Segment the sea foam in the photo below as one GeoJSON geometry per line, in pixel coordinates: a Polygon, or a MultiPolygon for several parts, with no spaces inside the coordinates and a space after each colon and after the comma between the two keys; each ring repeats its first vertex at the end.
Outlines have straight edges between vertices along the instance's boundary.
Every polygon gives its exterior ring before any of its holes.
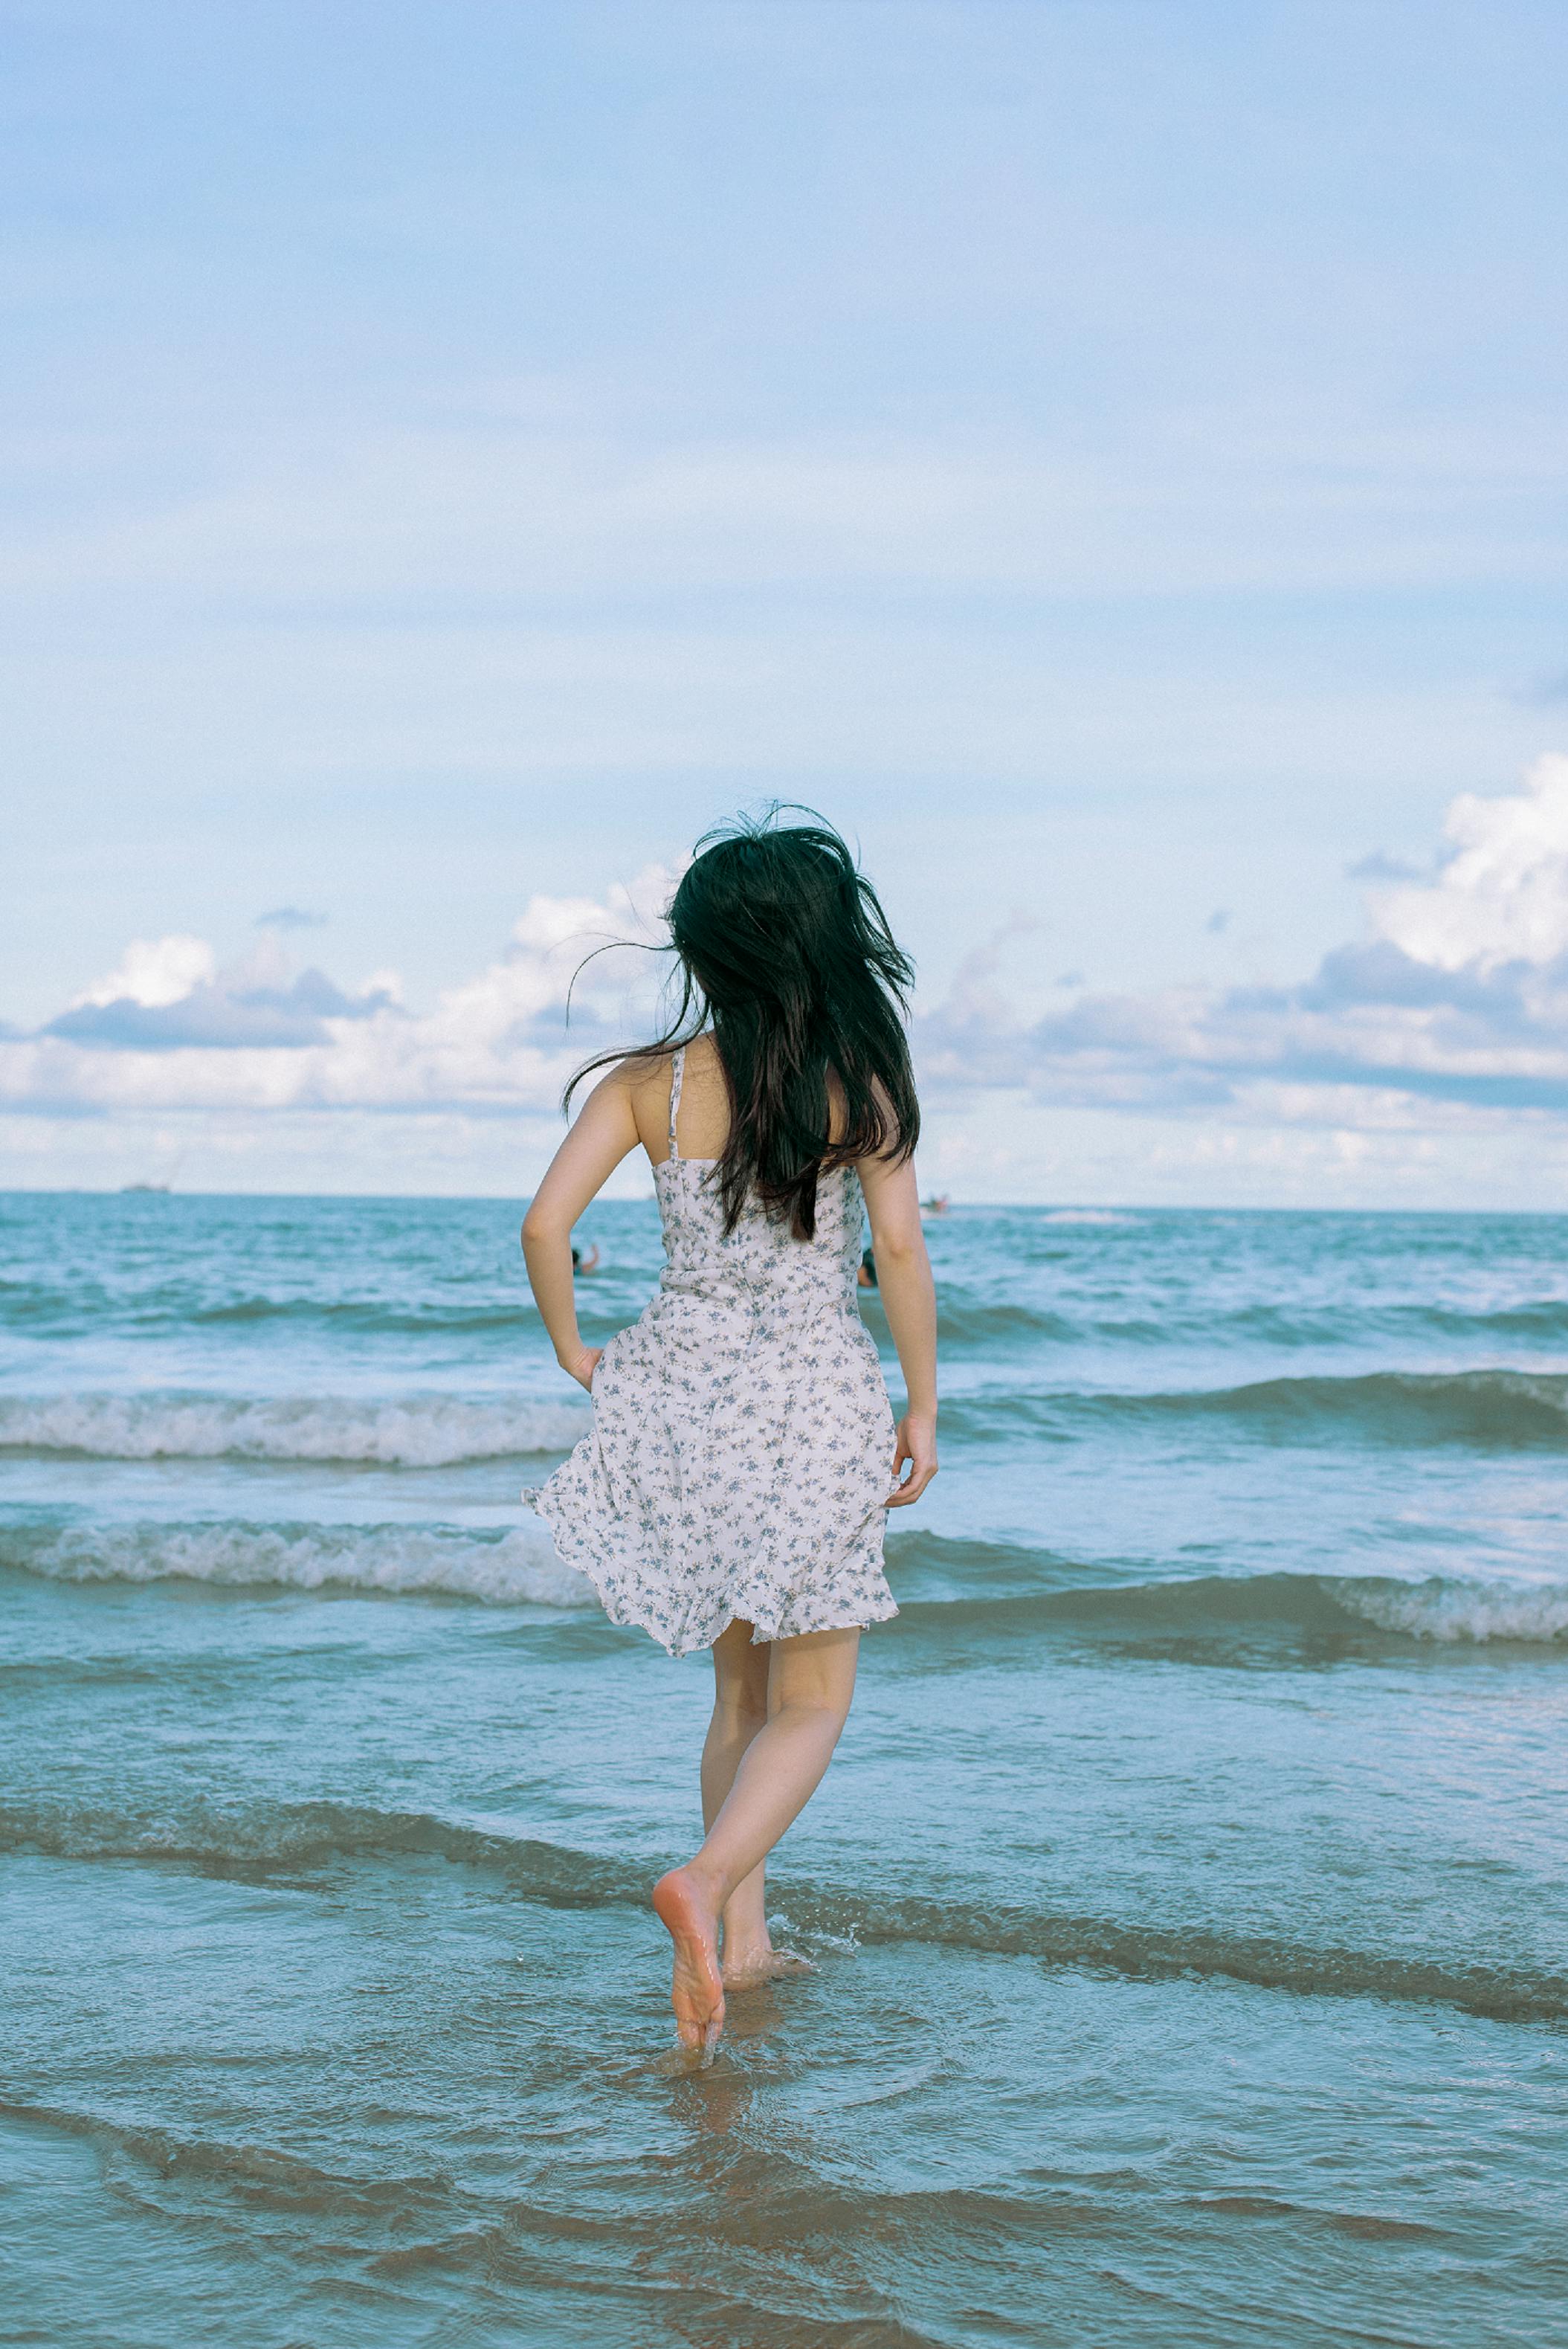
{"type": "Polygon", "coordinates": [[[560,1558],[542,1521],[530,1518],[499,1537],[403,1526],[252,1525],[229,1521],[215,1523],[98,1525],[57,1528],[15,1526],[0,1533],[0,1564],[56,1581],[149,1583],[179,1578],[229,1587],[275,1586],[309,1590],[344,1588],[384,1594],[439,1593],[500,1605],[523,1603],[576,1609],[595,1604],[587,1581],[560,1558]]]}
{"type": "Polygon", "coordinates": [[[0,1397],[0,1450],[28,1450],[133,1460],[170,1457],[357,1463],[421,1467],[566,1450],[587,1432],[587,1408],[562,1401],[474,1402],[440,1394],[414,1395],[387,1402],[296,1395],[257,1400],[165,1392],[0,1397]]]}
{"type": "Polygon", "coordinates": [[[1381,1629],[1448,1644],[1496,1641],[1553,1643],[1568,1639],[1568,1588],[1561,1584],[1533,1586],[1436,1577],[1408,1583],[1387,1578],[1325,1578],[1320,1586],[1337,1604],[1381,1629]]]}
{"type": "Polygon", "coordinates": [[[1146,1648],[1163,1640],[1188,1652],[1201,1643],[1279,1638],[1291,1648],[1301,1640],[1349,1639],[1365,1648],[1367,1630],[1449,1647],[1502,1642],[1561,1648],[1568,1642],[1568,1584],[1464,1576],[1345,1576],[1274,1571],[1089,1582],[1080,1562],[1037,1554],[1032,1588],[1028,1550],[903,1535],[889,1542],[889,1562],[903,1609],[903,1631],[931,1642],[953,1641],[958,1661],[968,1661],[963,1642],[989,1635],[1015,1649],[1036,1635],[1146,1648]],[[914,1589],[909,1589],[900,1568],[913,1568],[914,1589]]]}

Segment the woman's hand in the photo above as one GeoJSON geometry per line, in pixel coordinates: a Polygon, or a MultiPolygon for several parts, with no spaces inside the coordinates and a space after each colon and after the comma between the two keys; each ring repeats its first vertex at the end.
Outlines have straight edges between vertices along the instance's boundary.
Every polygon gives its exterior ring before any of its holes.
{"type": "Polygon", "coordinates": [[[583,1347],[575,1359],[558,1357],[562,1368],[585,1389],[591,1390],[593,1377],[603,1350],[598,1347],[583,1347]]]}
{"type": "Polygon", "coordinates": [[[887,1504],[890,1507],[908,1505],[919,1497],[937,1473],[935,1433],[935,1412],[907,1413],[899,1424],[893,1470],[894,1485],[887,1504]],[[907,1462],[911,1473],[900,1482],[901,1473],[907,1462]]]}

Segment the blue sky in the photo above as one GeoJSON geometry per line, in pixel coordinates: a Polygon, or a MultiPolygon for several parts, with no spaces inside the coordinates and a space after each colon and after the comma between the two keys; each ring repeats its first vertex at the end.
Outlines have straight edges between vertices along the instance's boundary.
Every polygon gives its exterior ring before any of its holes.
{"type": "MultiPolygon", "coordinates": [[[[554,1135],[548,1102],[571,1056],[553,1009],[574,936],[645,914],[696,832],[771,794],[817,804],[855,837],[919,963],[933,1174],[966,1196],[1568,1206],[1568,848],[1560,781],[1534,763],[1568,745],[1564,107],[1568,14],[1520,0],[1475,6],[751,0],[742,5],[78,5],[2,6],[5,347],[0,444],[9,884],[0,974],[0,1181],[115,1183],[175,1164],[199,1186],[526,1190],[554,1135]]],[[[614,978],[593,1016],[636,1016],[614,978]]]]}

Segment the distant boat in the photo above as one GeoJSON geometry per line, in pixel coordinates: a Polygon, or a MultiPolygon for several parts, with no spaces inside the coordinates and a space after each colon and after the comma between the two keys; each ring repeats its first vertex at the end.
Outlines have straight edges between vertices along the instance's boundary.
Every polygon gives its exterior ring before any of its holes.
{"type": "Polygon", "coordinates": [[[951,1201],[949,1195],[944,1194],[930,1196],[920,1202],[922,1214],[928,1216],[942,1216],[950,1212],[951,1201]]]}
{"type": "Polygon", "coordinates": [[[167,1178],[160,1180],[139,1180],[120,1186],[121,1195],[167,1195],[170,1193],[189,1154],[181,1150],[172,1160],[167,1178]]]}

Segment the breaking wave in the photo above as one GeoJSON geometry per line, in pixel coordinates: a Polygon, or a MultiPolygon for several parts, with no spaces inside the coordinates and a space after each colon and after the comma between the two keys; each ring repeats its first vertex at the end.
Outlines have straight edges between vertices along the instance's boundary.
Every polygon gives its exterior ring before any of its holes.
{"type": "Polygon", "coordinates": [[[947,1429],[977,1442],[1015,1441],[1020,1434],[1063,1443],[1088,1431],[1117,1433],[1207,1426],[1264,1443],[1426,1448],[1449,1445],[1479,1450],[1568,1450],[1568,1372],[1480,1369],[1449,1372],[1380,1371],[1357,1375],[1284,1377],[1214,1389],[1123,1392],[1061,1388],[1048,1392],[984,1391],[962,1394],[943,1407],[947,1429]]]}
{"type": "Polygon", "coordinates": [[[905,1602],[910,1626],[942,1636],[965,1627],[1016,1632],[1027,1630],[1113,1642],[1162,1640],[1187,1646],[1251,1632],[1344,1640],[1371,1632],[1449,1647],[1501,1642],[1556,1648],[1568,1642],[1568,1584],[1532,1585],[1445,1576],[1408,1581],[1390,1577],[1339,1577],[1267,1573],[1114,1584],[905,1602]]]}
{"type": "MultiPolygon", "coordinates": [[[[902,1610],[901,1636],[951,1643],[958,1664],[960,1634],[1028,1634],[1108,1642],[1162,1640],[1186,1645],[1252,1632],[1364,1643],[1372,1633],[1451,1648],[1500,1642],[1553,1648],[1568,1645],[1568,1583],[1528,1584],[1459,1577],[1332,1577],[1286,1573],[1141,1579],[1095,1578],[1092,1566],[1025,1548],[921,1534],[891,1536],[887,1560],[902,1610]]],[[[180,1578],[219,1586],[444,1595],[493,1604],[597,1609],[589,1583],[560,1558],[542,1521],[526,1516],[506,1531],[478,1531],[443,1525],[217,1522],[15,1523],[0,1531],[0,1566],[57,1582],[148,1584],[180,1578]]]]}
{"type": "Polygon", "coordinates": [[[296,1395],[258,1400],[163,1392],[128,1395],[95,1394],[0,1398],[0,1451],[33,1451],[120,1459],[184,1458],[358,1464],[428,1467],[567,1450],[587,1431],[587,1406],[539,1401],[474,1402],[442,1394],[414,1395],[387,1402],[296,1395]]]}
{"type": "Polygon", "coordinates": [[[562,1609],[596,1606],[587,1581],[561,1560],[542,1523],[530,1518],[499,1536],[404,1526],[251,1525],[232,1522],[8,1527],[0,1533],[0,1565],[55,1581],[150,1583],[179,1578],[228,1587],[273,1586],[307,1590],[339,1588],[386,1594],[438,1593],[500,1605],[527,1603],[562,1609]]]}

